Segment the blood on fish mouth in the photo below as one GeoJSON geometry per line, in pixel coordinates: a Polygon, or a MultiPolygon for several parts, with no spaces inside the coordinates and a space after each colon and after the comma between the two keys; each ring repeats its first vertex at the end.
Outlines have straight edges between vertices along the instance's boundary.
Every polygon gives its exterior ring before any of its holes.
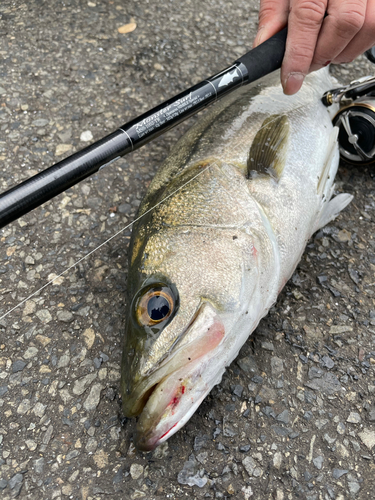
{"type": "MultiPolygon", "coordinates": [[[[175,372],[171,372],[167,377],[163,377],[159,382],[155,384],[146,391],[142,397],[142,403],[141,401],[142,407],[140,413],[142,412],[144,408],[147,404],[152,395],[160,384],[164,382],[165,379],[171,375],[175,372]]],[[[178,389],[167,406],[172,408],[172,409],[177,405],[180,400],[181,396],[185,393],[185,385],[181,385],[179,391],[178,389]]]]}
{"type": "MultiPolygon", "coordinates": [[[[153,449],[181,422],[178,419],[169,429],[159,436],[158,435],[150,436],[147,432],[145,435],[142,433],[136,437],[137,448],[144,451],[149,451],[153,449]]],[[[165,408],[170,410],[170,415],[175,416],[175,411],[180,401],[183,394],[185,394],[186,386],[182,378],[178,381],[182,383],[178,384],[169,401],[165,408]]],[[[146,391],[142,399],[143,406],[141,411],[140,418],[142,418],[142,412],[155,391],[171,376],[176,372],[173,372],[167,376],[162,378],[159,382],[146,391]]]]}

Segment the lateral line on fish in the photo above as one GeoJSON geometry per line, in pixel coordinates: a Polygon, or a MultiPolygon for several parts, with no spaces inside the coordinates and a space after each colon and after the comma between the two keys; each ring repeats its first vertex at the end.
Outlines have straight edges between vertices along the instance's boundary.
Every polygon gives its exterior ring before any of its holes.
{"type": "MultiPolygon", "coordinates": [[[[172,196],[182,189],[188,184],[194,180],[199,176],[214,166],[221,166],[217,161],[214,161],[181,186],[177,189],[168,195],[159,202],[153,206],[139,217],[133,220],[133,221],[103,242],[94,249],[78,260],[73,264],[67,268],[57,276],[50,280],[37,290],[21,301],[15,306],[9,310],[0,317],[0,321],[6,317],[11,313],[40,292],[53,283],[65,274],[91,255],[109,242],[153,210],[172,196]]],[[[294,109],[297,110],[306,106],[302,105],[294,109]]],[[[268,122],[268,126],[269,124],[272,122],[268,122]]]]}

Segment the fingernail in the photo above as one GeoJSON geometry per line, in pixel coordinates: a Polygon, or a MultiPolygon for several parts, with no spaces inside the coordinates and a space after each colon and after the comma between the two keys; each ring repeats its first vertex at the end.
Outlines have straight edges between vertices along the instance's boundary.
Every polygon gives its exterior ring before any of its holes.
{"type": "Polygon", "coordinates": [[[258,28],[258,31],[253,44],[253,48],[257,47],[262,41],[262,39],[263,35],[262,30],[264,30],[264,26],[262,26],[258,28]]]}
{"type": "Polygon", "coordinates": [[[288,95],[292,95],[296,93],[301,87],[305,77],[306,76],[301,73],[296,72],[294,73],[290,73],[284,83],[283,88],[285,94],[288,95]]]}

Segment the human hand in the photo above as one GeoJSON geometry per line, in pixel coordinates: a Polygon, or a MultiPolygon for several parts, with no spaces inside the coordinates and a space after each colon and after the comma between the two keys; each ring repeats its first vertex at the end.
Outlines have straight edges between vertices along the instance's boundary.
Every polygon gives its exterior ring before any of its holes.
{"type": "Polygon", "coordinates": [[[285,54],[281,69],[281,81],[285,94],[291,95],[297,92],[301,87],[306,74],[321,68],[332,62],[337,64],[349,62],[364,52],[375,44],[375,0],[261,0],[260,4],[258,32],[253,45],[257,46],[288,25],[288,31],[285,54]]]}

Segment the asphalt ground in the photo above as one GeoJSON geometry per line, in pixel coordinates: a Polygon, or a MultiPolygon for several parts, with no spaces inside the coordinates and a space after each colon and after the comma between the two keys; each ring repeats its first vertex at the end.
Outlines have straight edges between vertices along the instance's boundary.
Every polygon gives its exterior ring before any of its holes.
{"type": "MultiPolygon", "coordinates": [[[[299,267],[270,312],[244,346],[241,353],[186,426],[153,453],[137,453],[132,443],[135,422],[122,417],[119,390],[121,349],[126,295],[127,255],[131,223],[147,186],[173,144],[197,118],[193,118],[136,152],[120,160],[0,231],[0,317],[120,230],[120,234],[0,321],[0,495],[2,499],[125,499],[199,498],[343,500],[373,498],[375,434],[375,311],[374,168],[341,166],[337,178],[337,192],[352,192],[355,200],[334,222],[311,238],[299,267]]],[[[0,7],[0,190],[4,190],[100,138],[141,113],[225,67],[250,48],[257,24],[257,1],[136,1],[2,1],[0,7]],[[132,32],[120,33],[119,28],[131,24],[132,32]]],[[[343,83],[375,71],[363,57],[345,66],[331,68],[343,83]]]]}

